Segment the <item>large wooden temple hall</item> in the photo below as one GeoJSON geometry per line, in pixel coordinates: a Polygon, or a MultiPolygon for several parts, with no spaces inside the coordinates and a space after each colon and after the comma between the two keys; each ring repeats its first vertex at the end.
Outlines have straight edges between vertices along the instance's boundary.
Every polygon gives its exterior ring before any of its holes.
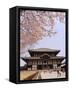
{"type": "Polygon", "coordinates": [[[47,70],[52,69],[56,70],[61,64],[61,62],[66,58],[63,56],[57,56],[57,54],[61,51],[59,50],[52,49],[44,48],[37,48],[39,49],[34,49],[28,50],[28,51],[30,55],[30,57],[23,57],[22,59],[27,63],[24,69],[27,70],[47,70]]]}

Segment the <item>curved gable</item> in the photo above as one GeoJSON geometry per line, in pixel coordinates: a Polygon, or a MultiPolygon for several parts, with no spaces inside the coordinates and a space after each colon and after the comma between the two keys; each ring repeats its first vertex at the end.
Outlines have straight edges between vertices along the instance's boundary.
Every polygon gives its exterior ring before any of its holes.
{"type": "Polygon", "coordinates": [[[39,57],[45,59],[51,58],[50,57],[50,55],[46,54],[44,54],[39,57]]]}

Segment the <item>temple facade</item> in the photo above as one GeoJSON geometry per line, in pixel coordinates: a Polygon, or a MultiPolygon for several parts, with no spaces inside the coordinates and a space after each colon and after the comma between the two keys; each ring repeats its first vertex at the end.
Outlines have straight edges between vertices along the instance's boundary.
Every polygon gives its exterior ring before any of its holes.
{"type": "Polygon", "coordinates": [[[40,48],[38,49],[34,49],[28,50],[28,51],[30,55],[30,57],[22,57],[23,60],[27,63],[25,67],[25,70],[47,70],[52,69],[56,70],[61,64],[61,62],[66,58],[62,56],[57,56],[57,55],[60,51],[61,50],[57,50],[45,48],[40,48]]]}

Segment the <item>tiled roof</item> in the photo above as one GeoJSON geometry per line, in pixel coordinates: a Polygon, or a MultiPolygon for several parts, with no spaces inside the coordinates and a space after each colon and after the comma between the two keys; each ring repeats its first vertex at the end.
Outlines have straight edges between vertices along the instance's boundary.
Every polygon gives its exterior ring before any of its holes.
{"type": "Polygon", "coordinates": [[[40,59],[40,57],[23,57],[22,59],[26,60],[27,59],[40,59]]]}
{"type": "MultiPolygon", "coordinates": [[[[39,57],[25,57],[21,59],[26,60],[32,60],[35,59],[33,60],[38,59],[42,59],[39,57]]],[[[66,58],[62,56],[56,56],[54,57],[50,57],[50,59],[58,59],[62,60],[66,58]]]]}
{"type": "Polygon", "coordinates": [[[61,50],[52,49],[46,48],[39,48],[37,49],[31,49],[28,51],[34,51],[32,52],[36,51],[41,52],[41,51],[46,52],[53,52],[57,51],[57,52],[61,50]]]}
{"type": "Polygon", "coordinates": [[[50,57],[50,59],[65,59],[65,57],[61,56],[57,56],[53,57],[50,57]]]}

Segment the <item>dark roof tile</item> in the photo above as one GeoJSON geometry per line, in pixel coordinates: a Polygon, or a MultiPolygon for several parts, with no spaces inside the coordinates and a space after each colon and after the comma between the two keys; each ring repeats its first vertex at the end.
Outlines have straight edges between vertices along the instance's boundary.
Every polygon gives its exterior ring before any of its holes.
{"type": "Polygon", "coordinates": [[[41,52],[57,52],[61,50],[50,49],[48,48],[39,48],[37,49],[32,49],[28,50],[34,52],[36,51],[41,52]]]}

